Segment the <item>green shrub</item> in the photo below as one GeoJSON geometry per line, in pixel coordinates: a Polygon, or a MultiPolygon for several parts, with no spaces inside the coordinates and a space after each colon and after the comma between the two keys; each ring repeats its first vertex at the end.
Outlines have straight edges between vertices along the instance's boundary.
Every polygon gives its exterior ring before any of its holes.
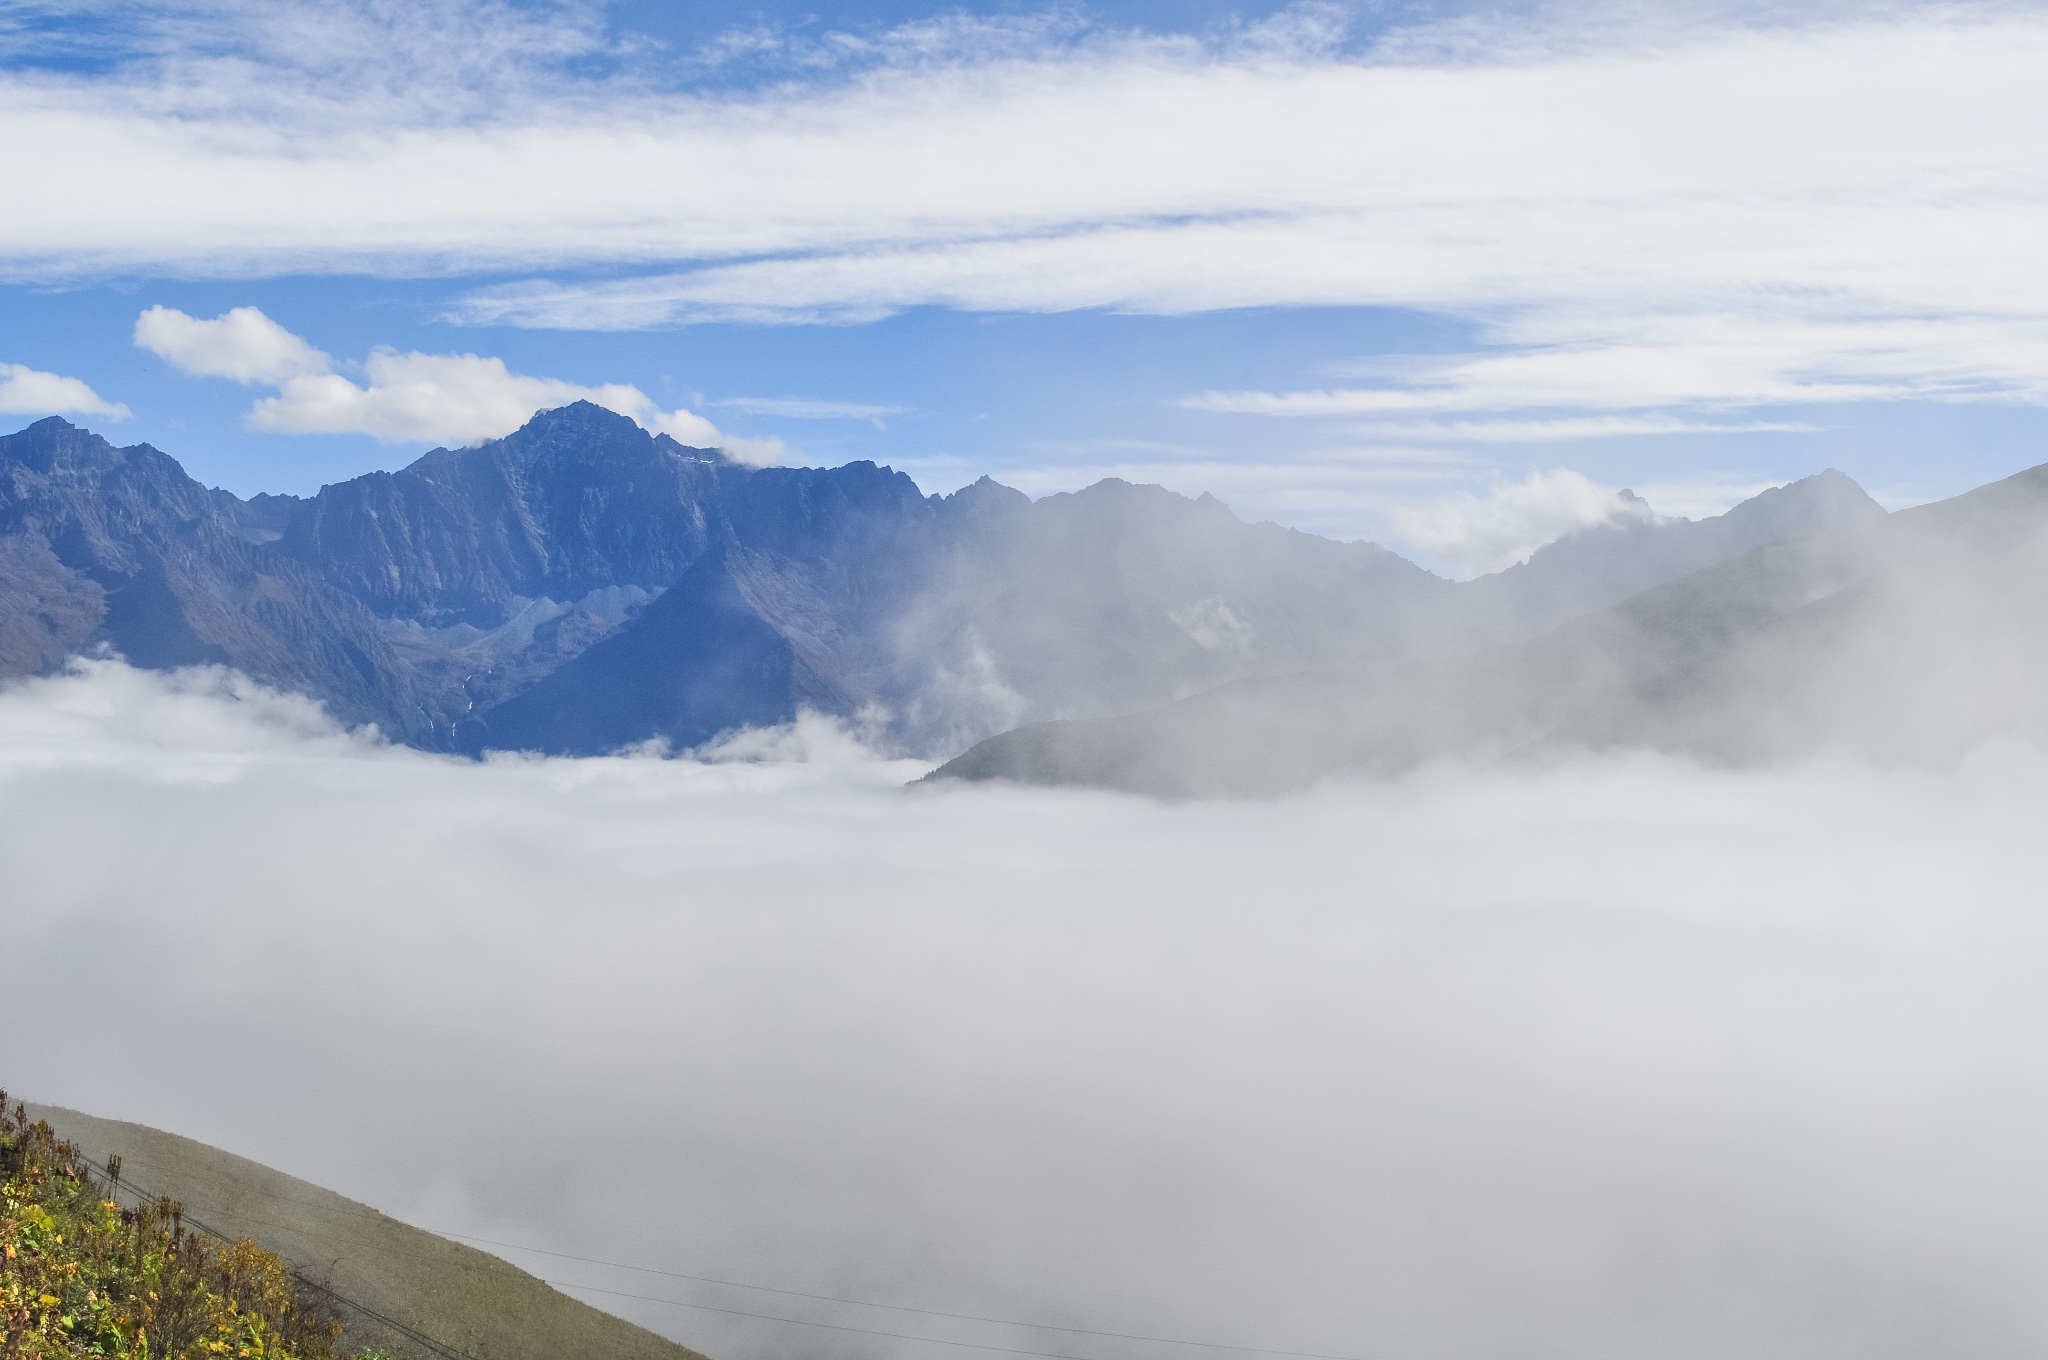
{"type": "Polygon", "coordinates": [[[7,1115],[5,1091],[0,1091],[0,1360],[98,1356],[137,1360],[207,1360],[221,1356],[266,1360],[333,1360],[340,1329],[332,1320],[299,1303],[292,1275],[281,1259],[248,1239],[215,1243],[184,1225],[182,1205],[167,1199],[122,1210],[115,1199],[118,1161],[101,1177],[70,1143],[57,1139],[47,1123],[29,1124],[24,1106],[7,1115]]]}

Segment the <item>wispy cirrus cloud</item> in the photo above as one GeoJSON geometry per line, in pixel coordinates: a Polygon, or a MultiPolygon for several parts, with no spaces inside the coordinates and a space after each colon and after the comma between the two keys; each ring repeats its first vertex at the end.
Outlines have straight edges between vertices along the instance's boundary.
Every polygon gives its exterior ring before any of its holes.
{"type": "Polygon", "coordinates": [[[582,0],[412,0],[404,5],[354,0],[12,0],[0,16],[0,64],[26,82],[57,88],[93,83],[118,86],[147,113],[230,121],[259,110],[286,129],[340,116],[354,125],[393,117],[418,126],[471,119],[510,98],[554,98],[578,84],[617,86],[630,76],[634,46],[608,36],[597,7],[582,0]]]}
{"type": "Polygon", "coordinates": [[[911,408],[895,405],[798,398],[763,398],[742,396],[722,398],[707,402],[708,406],[750,414],[805,420],[859,420],[879,423],[884,417],[908,413],[911,408]]]}
{"type": "MultiPolygon", "coordinates": [[[[1207,412],[1305,417],[1440,415],[1563,408],[1606,412],[1663,408],[1724,412],[1753,406],[1788,406],[1893,400],[2048,404],[2048,326],[2030,318],[1938,317],[1816,320],[1761,305],[1750,314],[1616,319],[1608,323],[1581,315],[1518,319],[1491,328],[1499,347],[1477,353],[1364,361],[1354,371],[1369,384],[1277,391],[1208,391],[1184,398],[1184,407],[1207,412]],[[1610,336],[1590,344],[1578,337],[1603,328],[1610,336]]],[[[1644,416],[1631,419],[1691,423],[1675,416],[1644,416]]]]}
{"type": "Polygon", "coordinates": [[[1381,305],[1469,319],[1490,348],[1388,376],[1371,388],[1222,395],[1208,409],[1266,407],[1275,413],[1392,414],[1534,409],[1661,410],[1898,400],[2042,402],[2048,395],[2048,287],[2025,245],[2048,215],[2048,158],[2013,136],[2015,115],[2041,99],[2026,71],[2048,47],[2048,28],[2034,14],[1929,12],[1773,31],[1699,30],[1674,43],[1406,60],[1187,58],[1153,64],[1067,58],[1042,105],[1023,89],[959,110],[994,142],[1027,128],[1040,138],[1000,157],[1023,173],[974,192],[986,215],[947,227],[932,205],[916,231],[877,223],[846,245],[799,244],[673,272],[592,283],[540,280],[477,291],[454,312],[462,320],[611,328],[728,320],[854,323],[914,304],[981,310],[1117,309],[1171,313],[1248,306],[1381,305]],[[1027,180],[1044,163],[1084,166],[1079,183],[1032,189],[1027,180]],[[1193,131],[1180,148],[1150,112],[1193,131]],[[1357,135],[1360,129],[1402,128],[1400,138],[1357,135]]]}
{"type": "Polygon", "coordinates": [[[326,48],[278,21],[240,48],[188,13],[155,55],[93,74],[17,70],[0,78],[1,164],[17,208],[0,221],[0,276],[44,281],[111,272],[230,276],[301,270],[528,277],[467,290],[448,315],[476,323],[614,330],[723,321],[853,324],[913,306],[1035,311],[1100,308],[1175,314],[1234,307],[1352,305],[1417,309],[1468,321],[1489,349],[1373,386],[1271,395],[1274,408],[1391,415],[1552,408],[1615,411],[1883,400],[2048,402],[2048,281],[2033,247],[2048,224],[2048,153],[2031,130],[2048,121],[2048,17],[2031,7],[1865,9],[1781,24],[1706,15],[1663,24],[1456,24],[1346,44],[1339,11],[1302,8],[1264,36],[1160,37],[1066,23],[946,21],[855,38],[756,41],[788,63],[786,79],[733,90],[679,85],[575,10],[543,11],[537,29],[488,6],[443,6],[478,32],[474,57],[435,56],[420,24],[371,24],[340,4],[304,7],[340,35],[326,48]],[[454,92],[413,105],[404,95],[429,86],[454,92]]]}
{"type": "Polygon", "coordinates": [[[1464,442],[1485,444],[1538,442],[1679,434],[1811,433],[1820,428],[1810,423],[1777,421],[1706,421],[1661,414],[1633,414],[1527,419],[1374,422],[1355,427],[1355,433],[1364,438],[1464,442]]]}

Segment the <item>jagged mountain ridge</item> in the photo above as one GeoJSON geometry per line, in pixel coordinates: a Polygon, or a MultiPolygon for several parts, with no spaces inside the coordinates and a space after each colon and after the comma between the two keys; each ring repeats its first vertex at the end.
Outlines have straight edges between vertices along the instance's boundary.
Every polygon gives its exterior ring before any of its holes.
{"type": "Polygon", "coordinates": [[[1763,545],[1791,538],[1825,527],[1876,519],[1876,506],[1859,485],[1838,470],[1829,469],[1789,485],[1768,489],[1715,517],[1698,520],[1662,518],[1630,490],[1621,492],[1622,511],[1605,523],[1570,533],[1520,563],[1467,584],[1468,606],[1480,622],[1475,636],[1499,639],[1531,635],[1763,545]]]}
{"type": "Polygon", "coordinates": [[[665,435],[650,436],[629,420],[581,403],[536,419],[509,436],[471,448],[433,450],[399,472],[376,472],[328,487],[292,509],[280,527],[279,547],[380,614],[439,628],[460,623],[488,630],[504,622],[516,601],[546,598],[571,602],[614,586],[658,590],[675,581],[718,537],[717,515],[728,494],[747,481],[747,473],[709,451],[686,448],[665,435]]]}
{"type": "Polygon", "coordinates": [[[1113,719],[1029,725],[978,744],[930,777],[1106,787],[1177,797],[1270,795],[1304,787],[1329,776],[1397,774],[1438,759],[1485,761],[1614,748],[1659,750],[1742,767],[1844,751],[1887,760],[1951,757],[1993,735],[2048,732],[2048,544],[2048,465],[1949,500],[1756,548],[1525,641],[1428,655],[1359,670],[1241,682],[1156,711],[1113,719]]]}
{"type": "Polygon", "coordinates": [[[1342,544],[1238,520],[1219,504],[1110,480],[1082,492],[1035,502],[987,480],[948,497],[918,498],[906,477],[892,516],[835,516],[832,542],[758,533],[699,562],[678,586],[617,637],[603,641],[522,696],[481,717],[469,744],[589,751],[656,736],[687,746],[743,721],[787,721],[801,705],[841,714],[886,710],[905,742],[927,749],[957,746],[1039,712],[1114,712],[1240,676],[1377,653],[1399,646],[1448,584],[1374,545],[1342,544]],[[744,650],[757,674],[778,676],[775,698],[739,713],[724,696],[739,653],[744,650]]]}
{"type": "Polygon", "coordinates": [[[832,469],[742,467],[645,431],[616,414],[579,402],[477,448],[432,451],[398,472],[369,474],[301,498],[208,492],[148,445],[122,450],[54,418],[0,443],[0,674],[43,673],[83,648],[107,642],[145,666],[216,661],[324,699],[345,722],[375,721],[399,740],[437,749],[598,752],[658,737],[686,747],[738,725],[785,721],[801,707],[874,716],[898,747],[941,754],[1032,719],[1132,712],[1241,678],[1383,660],[1463,639],[1522,635],[1774,536],[1883,514],[1840,473],[1807,479],[1705,522],[1627,516],[1568,537],[1502,576],[1452,584],[1381,548],[1240,521],[1218,502],[1115,481],[1036,501],[986,479],[953,495],[925,497],[904,474],[863,462],[832,469]]]}
{"type": "Polygon", "coordinates": [[[404,741],[425,739],[446,722],[388,640],[386,628],[366,607],[272,545],[250,541],[216,496],[188,477],[172,458],[145,444],[118,450],[97,436],[52,418],[0,441],[0,675],[43,674],[92,644],[106,642],[140,666],[156,668],[212,663],[234,665],[268,682],[317,695],[346,723],[376,722],[404,741]]]}

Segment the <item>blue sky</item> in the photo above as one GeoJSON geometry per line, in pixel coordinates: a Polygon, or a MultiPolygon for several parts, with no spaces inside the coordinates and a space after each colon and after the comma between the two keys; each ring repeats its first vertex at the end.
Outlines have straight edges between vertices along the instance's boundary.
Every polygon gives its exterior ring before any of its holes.
{"type": "Polygon", "coordinates": [[[758,460],[892,463],[942,492],[987,473],[1039,495],[1114,475],[1220,496],[1246,516],[1387,542],[1448,571],[1485,570],[1604,512],[1611,489],[1632,485],[1669,513],[1708,514],[1759,487],[1837,465],[1894,505],[1941,496],[2048,459],[2048,271],[2035,244],[2048,226],[2046,14],[2036,7],[1812,8],[1791,20],[1737,7],[1222,5],[475,5],[236,0],[235,4],[0,4],[0,179],[13,186],[0,237],[0,424],[59,410],[121,442],[155,442],[213,485],[296,492],[500,431],[523,404],[589,389],[648,424],[758,460]]]}

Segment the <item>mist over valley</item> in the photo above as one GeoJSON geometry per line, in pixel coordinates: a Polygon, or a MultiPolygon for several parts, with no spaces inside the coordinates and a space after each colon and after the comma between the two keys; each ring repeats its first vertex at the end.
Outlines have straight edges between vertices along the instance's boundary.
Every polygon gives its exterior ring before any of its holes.
{"type": "MultiPolygon", "coordinates": [[[[1538,769],[1440,767],[1271,801],[1165,803],[1119,794],[964,785],[906,794],[924,763],[880,761],[821,721],[719,759],[451,759],[347,736],[305,703],[195,671],[163,676],[99,661],[0,698],[0,846],[10,886],[11,1082],[48,1102],[177,1129],[443,1232],[775,1288],[1061,1326],[1326,1353],[1827,1354],[2024,1353],[2042,1343],[2038,1177],[2043,959],[2033,830],[2048,807],[2048,763],[2036,746],[1997,744],[1940,770],[1825,760],[1769,773],[1716,770],[1661,755],[1582,756],[1538,769]]],[[[1022,1349],[1111,1357],[1179,1349],[794,1300],[486,1247],[710,1356],[905,1355],[943,1348],[639,1302],[625,1294],[1022,1349]]]]}
{"type": "Polygon", "coordinates": [[[5,1360],[2006,1360],[2048,1356],[2048,928],[2040,850],[2048,796],[2048,1],[1757,6],[1588,0],[963,0],[748,0],[8,0],[0,9],[0,1349],[5,1360]]]}
{"type": "Polygon", "coordinates": [[[440,1231],[467,1235],[584,1299],[715,1356],[912,1354],[961,1344],[1113,1359],[1189,1349],[1099,1332],[1327,1354],[1821,1355],[2024,1354],[2048,1336],[2030,1283],[2041,1253],[2027,1157],[2045,1116],[2033,1074],[2048,935],[2033,904],[2030,829],[2048,805],[2038,708],[2040,473],[1888,516],[1838,472],[1790,484],[1707,521],[1667,520],[1633,504],[1497,575],[1452,583],[1380,550],[1240,522],[1218,503],[1120,483],[1041,503],[989,483],[930,499],[884,468],[753,471],[663,443],[594,408],[540,416],[517,436],[283,506],[194,489],[166,458],[48,421],[9,439],[9,655],[44,671],[0,689],[0,800],[19,1008],[11,1078],[48,1102],[177,1128],[440,1231]],[[1018,726],[940,767],[928,752],[1036,711],[1116,712],[1230,676],[1247,677],[1148,715],[1018,726]],[[950,689],[918,640],[970,634],[1012,711],[950,689]],[[604,511],[622,468],[664,474],[658,510],[604,511]],[[483,751],[512,711],[542,750],[617,745],[607,757],[483,751]],[[137,1047],[119,1036],[163,1022],[181,1042],[137,1047]],[[555,1134],[565,1120],[600,1140],[596,1160],[555,1134]],[[527,687],[470,718],[457,699],[527,687]],[[764,1286],[766,1295],[598,1262],[764,1286]],[[270,1098],[232,1099],[256,1070],[270,1098]]]}

